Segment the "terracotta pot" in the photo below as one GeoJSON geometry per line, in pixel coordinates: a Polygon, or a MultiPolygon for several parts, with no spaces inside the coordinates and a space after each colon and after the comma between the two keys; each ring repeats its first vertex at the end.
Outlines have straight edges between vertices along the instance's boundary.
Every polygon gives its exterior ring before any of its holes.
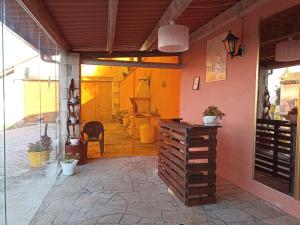
{"type": "Polygon", "coordinates": [[[29,151],[28,154],[28,158],[30,166],[34,168],[40,167],[45,164],[46,164],[47,161],[49,161],[50,151],[49,149],[48,151],[34,152],[29,151]]]}

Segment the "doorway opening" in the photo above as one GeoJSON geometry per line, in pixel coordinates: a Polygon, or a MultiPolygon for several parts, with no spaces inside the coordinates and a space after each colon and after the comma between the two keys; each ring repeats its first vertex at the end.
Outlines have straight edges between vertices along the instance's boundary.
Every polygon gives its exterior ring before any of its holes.
{"type": "Polygon", "coordinates": [[[269,70],[265,70],[261,69],[260,73],[259,86],[258,110],[257,114],[256,139],[255,168],[254,179],[272,188],[288,195],[292,196],[294,191],[295,156],[297,131],[297,122],[299,99],[300,65],[286,67],[269,70]]]}
{"type": "MultiPolygon", "coordinates": [[[[180,77],[181,73],[180,69],[152,68],[120,66],[94,65],[81,64],[81,69],[81,116],[82,126],[91,121],[97,121],[102,123],[104,127],[104,152],[103,157],[151,156],[157,155],[156,139],[157,135],[157,127],[159,123],[159,119],[178,118],[179,112],[180,77]]],[[[101,158],[99,142],[92,142],[88,144],[87,158],[101,158]]],[[[178,57],[152,57],[141,59],[144,61],[162,63],[178,63],[178,57]]],[[[123,59],[129,61],[136,61],[136,58],[123,59]]]]}

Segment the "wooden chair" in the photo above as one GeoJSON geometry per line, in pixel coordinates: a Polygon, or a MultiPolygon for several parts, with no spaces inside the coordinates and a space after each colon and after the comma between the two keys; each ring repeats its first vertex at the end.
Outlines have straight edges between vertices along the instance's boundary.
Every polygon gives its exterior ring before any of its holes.
{"type": "Polygon", "coordinates": [[[90,121],[84,125],[83,130],[81,133],[83,139],[84,139],[86,143],[86,147],[88,150],[88,142],[99,142],[100,148],[100,152],[102,156],[104,152],[104,128],[102,123],[97,121],[90,121]],[[86,134],[87,138],[86,139],[84,134],[86,134]]]}

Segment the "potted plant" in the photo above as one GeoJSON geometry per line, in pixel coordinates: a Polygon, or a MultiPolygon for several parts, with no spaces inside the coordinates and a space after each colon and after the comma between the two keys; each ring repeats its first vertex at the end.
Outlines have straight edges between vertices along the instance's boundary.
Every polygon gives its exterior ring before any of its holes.
{"type": "Polygon", "coordinates": [[[203,113],[203,121],[205,125],[216,125],[218,122],[220,120],[226,115],[214,105],[210,105],[203,113]]]}
{"type": "Polygon", "coordinates": [[[49,159],[50,153],[52,149],[51,142],[51,138],[48,142],[40,140],[33,143],[29,143],[28,148],[28,158],[30,166],[34,168],[41,167],[45,162],[49,161],[49,159]]]}
{"type": "Polygon", "coordinates": [[[288,118],[290,122],[296,124],[297,122],[297,116],[298,112],[297,107],[295,107],[291,109],[288,113],[288,118]]]}
{"type": "Polygon", "coordinates": [[[130,121],[129,114],[128,110],[121,110],[123,111],[118,111],[114,114],[112,119],[113,119],[114,122],[117,122],[122,124],[126,127],[128,127],[130,125],[130,121]]]}
{"type": "Polygon", "coordinates": [[[79,154],[77,153],[66,153],[64,157],[64,160],[60,162],[60,163],[62,167],[63,174],[66,176],[70,176],[74,174],[75,173],[75,169],[77,165],[79,157],[79,154]]]}
{"type": "Polygon", "coordinates": [[[70,121],[72,124],[76,124],[77,122],[77,117],[76,113],[71,113],[70,116],[70,121]]]}

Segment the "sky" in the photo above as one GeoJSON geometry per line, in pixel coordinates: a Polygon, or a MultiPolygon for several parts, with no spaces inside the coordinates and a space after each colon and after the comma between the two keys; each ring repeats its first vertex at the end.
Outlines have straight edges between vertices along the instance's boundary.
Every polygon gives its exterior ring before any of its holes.
{"type": "MultiPolygon", "coordinates": [[[[270,93],[270,102],[273,103],[276,99],[276,90],[280,85],[280,81],[281,81],[280,77],[285,73],[286,69],[287,68],[282,68],[278,69],[275,69],[271,75],[269,75],[268,80],[268,89],[270,93]]],[[[291,72],[300,72],[300,65],[298,66],[288,67],[288,71],[291,72]]]]}
{"type": "MultiPolygon", "coordinates": [[[[4,53],[4,60],[5,68],[7,68],[12,65],[16,64],[34,56],[40,55],[39,54],[39,53],[29,46],[19,37],[14,33],[9,28],[4,25],[3,28],[4,53]]],[[[0,61],[2,65],[2,54],[0,54],[0,61]]],[[[2,43],[2,35],[0,35],[0,43],[2,43]]],[[[0,44],[0,50],[2,50],[2,46],[0,44]]]]}

